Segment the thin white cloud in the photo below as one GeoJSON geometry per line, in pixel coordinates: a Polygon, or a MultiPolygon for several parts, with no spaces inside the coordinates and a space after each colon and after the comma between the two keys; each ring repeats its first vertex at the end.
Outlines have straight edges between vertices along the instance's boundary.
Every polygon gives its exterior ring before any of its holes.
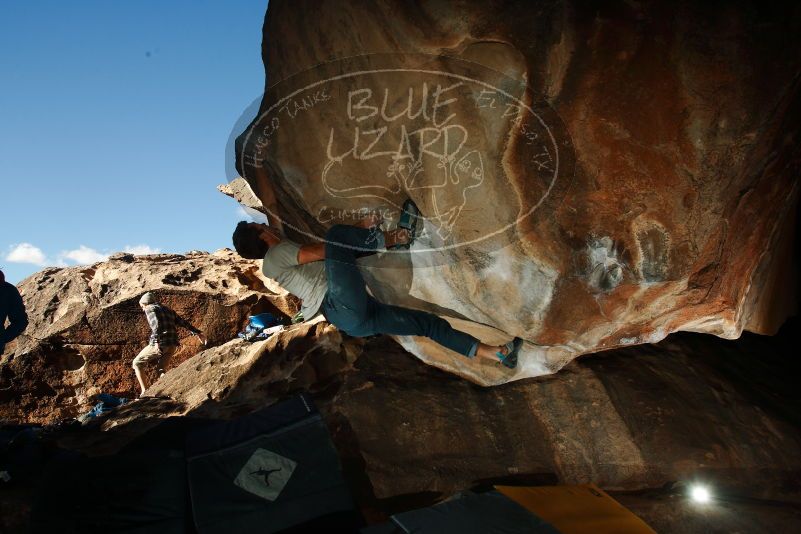
{"type": "Polygon", "coordinates": [[[29,243],[20,243],[12,246],[5,259],[10,262],[17,263],[25,263],[43,266],[47,264],[47,260],[43,251],[39,248],[29,243]]]}
{"type": "Polygon", "coordinates": [[[145,244],[141,244],[139,245],[133,245],[135,246],[127,245],[125,246],[124,251],[125,252],[137,255],[141,255],[158,254],[162,251],[158,248],[153,248],[145,244]]]}
{"type": "MultiPolygon", "coordinates": [[[[32,264],[41,267],[48,266],[67,267],[71,265],[87,265],[105,261],[110,257],[111,253],[107,251],[102,252],[90,247],[82,245],[75,249],[63,251],[51,260],[41,249],[29,243],[20,243],[11,246],[5,257],[5,261],[16,263],[32,264]]],[[[123,250],[128,253],[139,255],[158,254],[162,251],[145,244],[126,245],[123,250]]]]}
{"type": "Polygon", "coordinates": [[[91,264],[107,260],[109,256],[109,254],[102,253],[92,248],[82,245],[77,249],[66,251],[61,253],[59,259],[65,260],[70,260],[78,264],[91,264]]]}

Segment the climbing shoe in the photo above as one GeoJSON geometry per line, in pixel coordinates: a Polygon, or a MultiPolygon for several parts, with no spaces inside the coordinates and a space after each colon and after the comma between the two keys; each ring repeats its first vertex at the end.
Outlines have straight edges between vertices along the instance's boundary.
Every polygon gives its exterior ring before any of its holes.
{"type": "Polygon", "coordinates": [[[518,354],[523,342],[522,338],[516,337],[512,340],[504,345],[508,349],[506,355],[499,351],[495,353],[498,358],[501,364],[510,369],[515,369],[518,361],[518,354]]]}
{"type": "Polygon", "coordinates": [[[406,243],[400,243],[387,248],[391,250],[403,249],[408,250],[413,244],[417,234],[418,222],[421,217],[419,209],[411,199],[407,199],[403,205],[398,224],[398,228],[407,230],[409,234],[409,241],[406,243]]]}

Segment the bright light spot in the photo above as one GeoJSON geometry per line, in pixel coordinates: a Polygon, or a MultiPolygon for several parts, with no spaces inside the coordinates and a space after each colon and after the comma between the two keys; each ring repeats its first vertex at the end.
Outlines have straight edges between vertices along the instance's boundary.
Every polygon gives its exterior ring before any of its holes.
{"type": "Polygon", "coordinates": [[[693,500],[698,503],[707,503],[710,499],[710,495],[709,490],[705,487],[700,485],[696,485],[691,487],[690,495],[693,500]]]}

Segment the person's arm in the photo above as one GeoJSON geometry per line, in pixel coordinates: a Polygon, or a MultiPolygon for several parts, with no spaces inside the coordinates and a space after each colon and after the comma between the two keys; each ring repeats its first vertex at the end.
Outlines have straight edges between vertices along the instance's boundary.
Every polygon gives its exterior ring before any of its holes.
{"type": "Polygon", "coordinates": [[[325,243],[314,243],[316,244],[302,245],[298,252],[297,264],[300,265],[312,262],[324,260],[325,258],[325,243]]]}
{"type": "Polygon", "coordinates": [[[254,180],[255,186],[251,184],[251,181],[246,180],[259,200],[266,209],[262,211],[267,217],[270,226],[277,229],[279,233],[283,233],[283,226],[281,218],[277,216],[279,212],[277,197],[272,184],[272,179],[265,164],[255,167],[256,180],[254,180]]]}
{"type": "Polygon", "coordinates": [[[206,345],[207,341],[200,330],[194,327],[193,325],[173,311],[174,316],[176,325],[180,326],[190,331],[194,336],[198,337],[202,344],[206,345]]]}
{"type": "Polygon", "coordinates": [[[22,299],[15,287],[7,293],[9,293],[9,306],[8,317],[10,324],[3,334],[3,338],[0,342],[3,345],[13,340],[25,330],[28,325],[28,319],[22,299]]]}
{"type": "Polygon", "coordinates": [[[200,333],[200,330],[196,328],[190,323],[186,320],[180,316],[176,314],[175,317],[175,321],[177,325],[189,330],[192,334],[196,334],[200,333]]]}
{"type": "MultiPolygon", "coordinates": [[[[300,246],[298,253],[297,262],[298,265],[317,261],[325,260],[325,242],[312,244],[300,246]]],[[[377,237],[379,238],[378,247],[382,249],[387,246],[391,246],[398,242],[408,242],[408,234],[401,234],[407,230],[397,230],[389,232],[381,232],[377,237]],[[404,235],[407,237],[398,237],[404,235]]],[[[376,254],[377,250],[362,249],[357,252],[357,257],[362,257],[376,254]]],[[[378,219],[365,219],[371,224],[378,219]]]]}

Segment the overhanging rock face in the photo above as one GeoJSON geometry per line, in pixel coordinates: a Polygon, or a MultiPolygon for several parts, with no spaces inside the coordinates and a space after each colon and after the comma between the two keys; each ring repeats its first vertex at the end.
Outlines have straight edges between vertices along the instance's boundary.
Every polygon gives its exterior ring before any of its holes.
{"type": "Polygon", "coordinates": [[[364,271],[374,295],[383,301],[436,312],[489,343],[517,335],[527,340],[517,371],[460,357],[420,337],[399,340],[422,360],[485,385],[555,372],[578,355],[622,345],[655,342],[680,329],[734,338],[744,330],[773,333],[795,303],[792,260],[799,163],[799,17],[792,11],[737,3],[724,8],[681,6],[666,2],[599,8],[572,2],[521,3],[420,1],[327,2],[271,1],[264,29],[264,55],[269,85],[258,117],[237,141],[237,167],[267,211],[295,239],[311,243],[337,222],[350,222],[367,208],[380,210],[390,223],[397,220],[403,199],[412,197],[425,215],[422,235],[411,252],[365,258],[364,271]]]}

